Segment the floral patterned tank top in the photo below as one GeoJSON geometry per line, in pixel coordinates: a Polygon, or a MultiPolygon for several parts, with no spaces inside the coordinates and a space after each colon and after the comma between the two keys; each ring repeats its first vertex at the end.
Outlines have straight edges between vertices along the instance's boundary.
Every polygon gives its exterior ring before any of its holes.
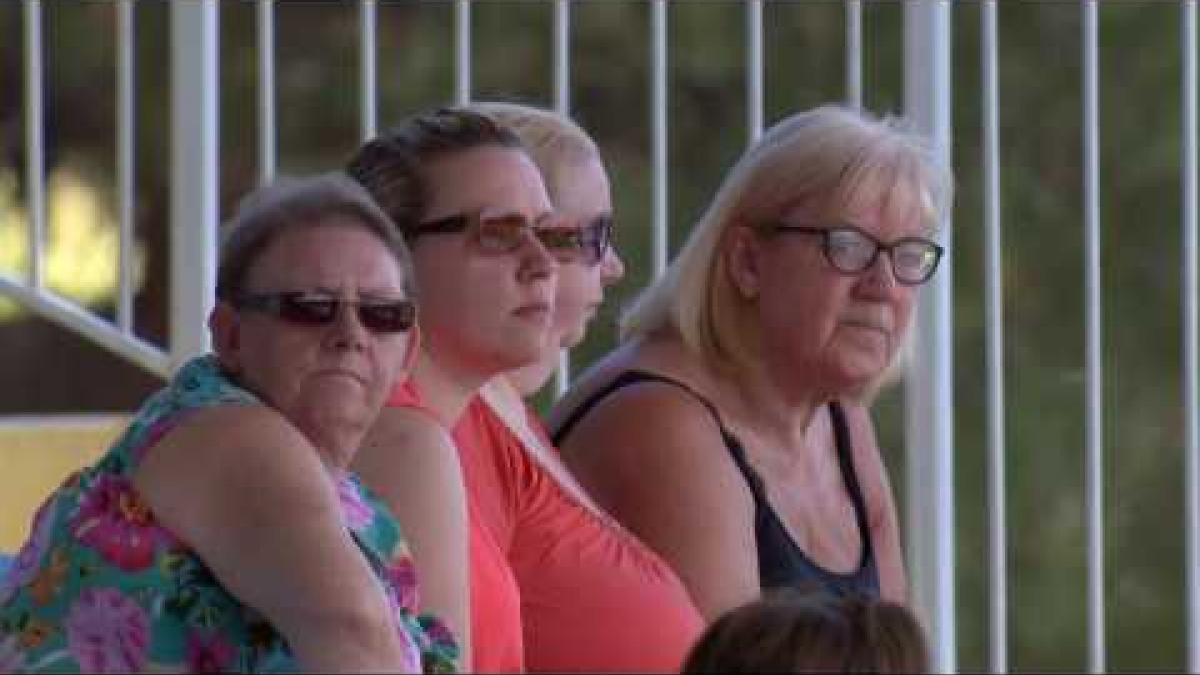
{"type": "MultiPolygon", "coordinates": [[[[259,400],[224,377],[210,355],[187,363],[167,387],[147,400],[119,440],[97,463],[74,474],[44,502],[35,516],[29,538],[0,583],[0,672],[76,672],[193,671],[285,672],[299,669],[283,636],[265,618],[226,591],[195,553],[160,524],[133,488],[133,473],[146,452],[190,411],[218,405],[262,405],[259,400]]],[[[387,590],[401,635],[408,646],[410,671],[454,672],[459,652],[450,631],[434,618],[416,615],[417,589],[413,563],[393,517],[350,473],[337,480],[345,525],[387,590]]]]}

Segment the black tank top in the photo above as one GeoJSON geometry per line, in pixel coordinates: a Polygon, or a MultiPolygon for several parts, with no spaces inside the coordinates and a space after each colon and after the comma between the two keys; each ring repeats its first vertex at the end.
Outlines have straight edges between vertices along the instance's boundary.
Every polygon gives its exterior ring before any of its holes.
{"type": "Polygon", "coordinates": [[[596,392],[571,413],[552,437],[557,448],[582,417],[601,400],[618,389],[641,382],[659,382],[673,385],[687,392],[707,408],[720,430],[723,441],[731,457],[743,476],[752,495],[755,508],[755,535],[761,588],[765,589],[785,587],[822,589],[840,595],[855,593],[879,597],[879,578],[869,532],[865,503],[854,469],[849,431],[844,412],[839,403],[831,402],[828,406],[835,438],[837,456],[845,487],[851,499],[861,540],[861,555],[859,564],[853,572],[843,574],[830,571],[816,564],[797,545],[768,501],[763,481],[750,465],[740,441],[724,426],[714,405],[686,384],[664,376],[644,371],[630,370],[622,373],[605,387],[596,392]]]}

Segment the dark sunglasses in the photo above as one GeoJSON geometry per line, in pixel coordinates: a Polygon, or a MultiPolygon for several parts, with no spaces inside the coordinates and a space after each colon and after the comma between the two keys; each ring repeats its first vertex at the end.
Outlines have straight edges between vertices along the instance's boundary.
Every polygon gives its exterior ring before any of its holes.
{"type": "Polygon", "coordinates": [[[236,309],[256,311],[272,315],[290,323],[307,326],[324,326],[335,322],[343,305],[355,308],[359,322],[370,331],[380,333],[395,333],[409,331],[416,321],[416,306],[411,300],[345,300],[326,295],[302,291],[285,291],[269,293],[246,293],[238,295],[233,303],[236,309]]]}
{"type": "Polygon", "coordinates": [[[560,261],[569,262],[579,261],[588,264],[599,262],[610,240],[611,220],[606,223],[593,223],[584,227],[564,227],[551,215],[532,222],[521,214],[512,213],[490,216],[479,214],[458,214],[422,223],[406,231],[405,235],[410,241],[424,235],[467,232],[479,250],[491,254],[506,254],[518,249],[530,234],[560,261]]]}

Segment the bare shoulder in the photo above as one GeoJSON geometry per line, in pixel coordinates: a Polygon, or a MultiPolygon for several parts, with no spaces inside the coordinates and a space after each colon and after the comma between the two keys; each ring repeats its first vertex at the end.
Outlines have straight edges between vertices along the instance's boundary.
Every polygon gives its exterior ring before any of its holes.
{"type": "Polygon", "coordinates": [[[688,494],[699,500],[718,502],[740,497],[743,491],[738,489],[736,469],[728,456],[718,423],[704,401],[683,386],[657,380],[645,380],[624,386],[601,399],[581,417],[560,445],[564,458],[586,483],[596,484],[601,493],[634,492],[639,485],[658,493],[688,494]]]}
{"type": "Polygon", "coordinates": [[[264,405],[224,405],[199,410],[190,414],[149,450],[142,466],[150,473],[171,473],[178,470],[201,476],[210,471],[244,474],[246,468],[262,464],[273,465],[285,459],[287,464],[311,462],[315,466],[319,462],[315,449],[307,438],[278,412],[264,405]]]}
{"type": "Polygon", "coordinates": [[[398,475],[410,476],[421,472],[422,467],[457,471],[457,456],[453,440],[446,429],[430,414],[417,408],[399,407],[388,407],[383,409],[368,433],[350,467],[372,485],[388,483],[398,475]]]}

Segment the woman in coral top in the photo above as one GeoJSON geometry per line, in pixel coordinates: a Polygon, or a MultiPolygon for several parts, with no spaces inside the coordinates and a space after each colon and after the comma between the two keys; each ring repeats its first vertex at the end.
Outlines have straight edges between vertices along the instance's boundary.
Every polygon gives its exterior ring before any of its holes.
{"type": "MultiPolygon", "coordinates": [[[[569,171],[547,171],[558,209],[552,218],[530,204],[501,223],[498,217],[514,211],[485,211],[484,188],[522,180],[534,163],[518,149],[489,147],[494,163],[467,162],[481,150],[460,151],[429,162],[421,187],[399,176],[413,166],[411,138],[449,124],[496,125],[507,133],[510,123],[537,162],[539,143],[529,136],[533,127],[525,126],[487,105],[474,111],[450,110],[409,120],[359,152],[349,169],[399,223],[421,223],[410,237],[422,294],[421,320],[427,340],[411,380],[397,390],[382,426],[392,430],[364,451],[363,475],[370,482],[398,464],[387,438],[408,438],[412,428],[435,418],[451,429],[462,464],[471,534],[470,558],[472,666],[477,670],[676,671],[702,626],[681,583],[663,562],[597,508],[563,469],[535,418],[529,419],[515,381],[535,390],[551,371],[562,343],[575,341],[598,304],[603,284],[620,276],[620,263],[608,247],[610,205],[607,181],[594,144],[556,141],[557,163],[569,171]],[[396,213],[420,203],[420,194],[431,195],[415,220],[396,213]],[[468,207],[482,213],[464,228],[451,228],[468,207]],[[508,273],[484,278],[478,269],[508,263],[508,273]],[[551,365],[515,374],[511,383],[503,375],[544,362],[551,365]],[[458,211],[440,202],[454,192],[458,211]],[[514,617],[519,621],[515,645],[512,630],[514,617]],[[564,321],[574,327],[564,336],[564,321]]],[[[431,575],[421,567],[421,541],[414,534],[412,546],[423,580],[431,575]]],[[[446,616],[454,614],[438,605],[426,605],[446,616]]],[[[435,146],[445,154],[449,141],[435,146]]]]}
{"type": "MultiPolygon", "coordinates": [[[[394,508],[416,498],[406,478],[414,464],[424,466],[427,458],[457,452],[447,434],[482,385],[496,375],[538,358],[548,337],[557,263],[546,247],[553,244],[547,220],[553,216],[541,177],[514,135],[487,117],[457,109],[443,109],[410,117],[358,150],[346,169],[392,217],[412,251],[416,284],[424,293],[418,312],[423,326],[423,344],[409,380],[397,386],[356,458],[355,469],[394,508]]],[[[459,519],[431,513],[427,523],[415,523],[409,532],[415,565],[422,581],[422,607],[443,616],[462,641],[464,667],[481,672],[518,672],[524,670],[519,601],[511,570],[492,534],[480,518],[482,504],[474,497],[465,500],[467,531],[452,527],[459,519]]],[[[467,494],[473,493],[473,473],[465,470],[467,494]]]]}

